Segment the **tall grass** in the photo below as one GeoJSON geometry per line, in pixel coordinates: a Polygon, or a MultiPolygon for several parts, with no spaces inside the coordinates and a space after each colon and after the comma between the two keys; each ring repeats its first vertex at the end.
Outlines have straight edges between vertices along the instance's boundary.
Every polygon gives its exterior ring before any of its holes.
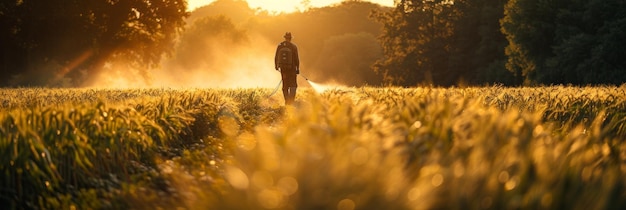
{"type": "MultiPolygon", "coordinates": [[[[220,136],[215,131],[221,116],[228,112],[239,114],[230,110],[234,104],[229,99],[218,95],[217,91],[134,90],[124,91],[113,91],[24,89],[2,91],[4,95],[20,94],[26,99],[11,102],[0,115],[0,150],[6,159],[0,170],[4,175],[0,189],[3,206],[36,208],[66,208],[71,206],[80,205],[96,208],[114,208],[121,203],[101,202],[97,200],[84,202],[75,198],[82,196],[93,196],[94,190],[104,186],[105,194],[119,190],[125,182],[131,182],[146,176],[150,168],[156,168],[155,159],[163,153],[175,155],[180,148],[191,144],[211,135],[220,136]],[[40,97],[36,91],[42,91],[41,97],[45,98],[50,95],[65,96],[45,102],[29,100],[40,97]]],[[[113,199],[124,199],[115,197],[120,193],[113,192],[113,199]]]]}
{"type": "Polygon", "coordinates": [[[5,177],[0,184],[0,202],[12,208],[125,208],[144,209],[167,208],[208,209],[560,209],[619,209],[626,206],[625,181],[622,175],[626,170],[626,147],[621,142],[626,136],[626,96],[624,87],[572,87],[506,88],[497,86],[481,88],[351,88],[330,90],[320,94],[302,88],[294,106],[283,107],[279,96],[266,97],[270,91],[265,89],[189,90],[152,89],[136,90],[38,89],[1,89],[0,96],[23,96],[15,101],[4,102],[0,109],[0,150],[6,158],[0,169],[5,177]]]}

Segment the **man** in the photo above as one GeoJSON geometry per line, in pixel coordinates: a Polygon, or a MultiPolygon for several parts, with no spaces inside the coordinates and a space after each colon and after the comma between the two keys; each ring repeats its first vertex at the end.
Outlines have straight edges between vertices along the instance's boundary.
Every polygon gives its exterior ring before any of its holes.
{"type": "Polygon", "coordinates": [[[285,100],[285,104],[290,104],[294,103],[297,86],[297,76],[299,73],[299,59],[297,46],[291,42],[292,36],[290,32],[286,32],[284,36],[285,40],[279,44],[276,51],[275,60],[275,69],[281,72],[282,79],[283,85],[282,89],[285,100]]]}

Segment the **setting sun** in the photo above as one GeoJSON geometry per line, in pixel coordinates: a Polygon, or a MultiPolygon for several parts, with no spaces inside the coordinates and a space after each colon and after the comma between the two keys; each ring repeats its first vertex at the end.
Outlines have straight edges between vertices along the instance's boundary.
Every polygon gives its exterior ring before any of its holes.
{"type": "MultiPolygon", "coordinates": [[[[271,0],[246,0],[251,8],[259,8],[274,13],[286,13],[293,12],[299,10],[305,9],[306,6],[300,1],[271,0]]],[[[345,0],[311,0],[308,6],[313,7],[321,7],[336,4],[341,2],[345,0]]],[[[202,6],[209,4],[216,0],[188,0],[188,8],[190,11],[202,6]]],[[[379,4],[385,6],[393,6],[393,0],[365,0],[365,1],[379,4]]]]}

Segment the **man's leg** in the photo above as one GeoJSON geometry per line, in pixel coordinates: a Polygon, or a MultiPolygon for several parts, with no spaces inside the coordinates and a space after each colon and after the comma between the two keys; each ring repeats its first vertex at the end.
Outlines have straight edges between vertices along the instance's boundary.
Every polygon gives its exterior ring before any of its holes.
{"type": "Polygon", "coordinates": [[[289,104],[289,87],[290,85],[288,81],[289,81],[289,77],[287,73],[287,71],[281,71],[282,81],[282,88],[285,104],[289,104]]]}
{"type": "Polygon", "coordinates": [[[296,90],[297,86],[297,82],[296,78],[295,69],[285,69],[285,71],[282,71],[283,87],[283,92],[285,100],[285,104],[291,104],[294,102],[295,98],[296,90]]]}
{"type": "Polygon", "coordinates": [[[290,94],[289,92],[289,88],[287,87],[288,88],[284,88],[282,89],[285,102],[285,104],[289,104],[290,94]]]}
{"type": "Polygon", "coordinates": [[[296,93],[297,87],[290,87],[289,90],[289,94],[290,102],[292,102],[292,104],[295,100],[296,93]]]}

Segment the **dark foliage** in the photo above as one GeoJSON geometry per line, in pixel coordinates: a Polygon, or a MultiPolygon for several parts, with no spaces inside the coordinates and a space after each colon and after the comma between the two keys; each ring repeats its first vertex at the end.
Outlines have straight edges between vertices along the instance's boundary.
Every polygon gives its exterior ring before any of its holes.
{"type": "Polygon", "coordinates": [[[503,65],[504,55],[503,48],[506,42],[500,30],[498,21],[503,15],[503,6],[506,1],[483,1],[469,0],[453,1],[444,0],[428,1],[404,0],[399,2],[394,10],[384,13],[378,13],[374,15],[384,26],[384,30],[380,40],[384,50],[384,57],[376,63],[375,70],[384,76],[385,83],[390,85],[413,86],[419,84],[450,86],[460,84],[500,83],[505,82],[509,84],[515,83],[513,75],[504,71],[503,65]]]}
{"type": "Polygon", "coordinates": [[[171,50],[176,33],[180,31],[184,25],[184,19],[187,15],[185,0],[138,0],[116,1],[97,0],[93,1],[70,0],[18,1],[13,0],[0,2],[0,41],[2,48],[0,52],[0,86],[79,86],[88,82],[108,60],[122,61],[140,70],[144,74],[146,69],[156,66],[164,53],[171,50]]]}
{"type": "Polygon", "coordinates": [[[574,84],[578,85],[595,84],[623,84],[626,80],[625,72],[626,68],[625,52],[626,42],[622,37],[626,29],[626,2],[619,0],[593,0],[589,1],[575,0],[554,0],[550,1],[536,0],[509,0],[505,10],[506,15],[502,22],[503,31],[506,35],[509,42],[506,50],[508,58],[507,68],[514,73],[524,76],[526,84],[574,84]]]}

